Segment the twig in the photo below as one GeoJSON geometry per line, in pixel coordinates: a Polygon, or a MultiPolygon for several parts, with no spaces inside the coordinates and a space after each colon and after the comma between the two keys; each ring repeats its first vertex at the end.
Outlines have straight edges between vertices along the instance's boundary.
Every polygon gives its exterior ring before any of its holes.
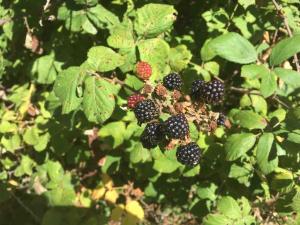
{"type": "Polygon", "coordinates": [[[13,198],[17,201],[19,205],[25,209],[33,218],[39,225],[41,222],[38,216],[29,208],[23,203],[21,199],[16,196],[12,191],[11,193],[10,193],[13,198]]]}
{"type": "Polygon", "coordinates": [[[228,29],[235,14],[235,12],[236,12],[239,5],[238,3],[237,3],[234,8],[232,13],[229,18],[228,23],[227,21],[226,28],[224,29],[228,30],[228,29]]]}
{"type": "MultiPolygon", "coordinates": [[[[288,23],[288,19],[287,18],[282,11],[282,9],[281,5],[280,5],[275,1],[277,0],[272,0],[273,3],[276,9],[283,19],[284,24],[287,30],[289,36],[292,37],[293,37],[293,34],[290,27],[288,23]]],[[[294,62],[296,66],[298,72],[300,72],[300,67],[299,60],[297,54],[295,54],[294,57],[294,62]]]]}
{"type": "MultiPolygon", "coordinates": [[[[256,95],[257,95],[264,97],[261,94],[248,89],[235,87],[230,87],[230,90],[233,91],[245,94],[256,95]]],[[[287,108],[289,108],[291,107],[279,99],[276,95],[274,95],[270,97],[270,98],[278,103],[283,106],[287,108]]]]}

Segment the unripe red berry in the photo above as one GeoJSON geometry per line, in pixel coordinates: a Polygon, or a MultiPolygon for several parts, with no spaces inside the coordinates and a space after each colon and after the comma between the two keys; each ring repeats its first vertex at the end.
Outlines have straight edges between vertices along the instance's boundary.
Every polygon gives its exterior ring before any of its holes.
{"type": "Polygon", "coordinates": [[[141,61],[136,64],[136,70],[137,76],[143,80],[148,80],[152,74],[152,69],[150,64],[146,62],[142,61],[141,61]]]}
{"type": "Polygon", "coordinates": [[[145,99],[145,97],[143,95],[139,94],[134,94],[130,96],[129,96],[127,100],[127,104],[128,108],[132,108],[131,109],[135,108],[136,104],[141,101],[145,99]]]}

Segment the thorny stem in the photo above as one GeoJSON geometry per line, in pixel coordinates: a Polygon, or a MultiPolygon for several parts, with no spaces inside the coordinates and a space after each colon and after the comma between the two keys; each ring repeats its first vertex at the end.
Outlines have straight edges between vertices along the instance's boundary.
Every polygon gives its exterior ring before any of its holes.
{"type": "Polygon", "coordinates": [[[39,225],[41,221],[40,220],[38,216],[29,208],[23,203],[21,199],[20,199],[12,192],[10,193],[13,198],[17,201],[19,205],[25,209],[33,218],[39,225]]]}
{"type": "MultiPolygon", "coordinates": [[[[287,18],[282,11],[282,9],[281,5],[280,5],[275,1],[277,0],[272,0],[273,3],[275,7],[279,14],[283,19],[284,24],[287,30],[289,36],[292,37],[293,37],[293,34],[290,27],[288,23],[288,19],[287,18]]],[[[298,72],[300,72],[300,68],[299,61],[297,54],[295,54],[294,57],[294,61],[298,72]]]]}

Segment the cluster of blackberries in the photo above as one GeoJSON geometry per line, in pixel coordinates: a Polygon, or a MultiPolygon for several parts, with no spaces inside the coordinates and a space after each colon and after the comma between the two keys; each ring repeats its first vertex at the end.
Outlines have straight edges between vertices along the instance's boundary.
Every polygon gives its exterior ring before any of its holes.
{"type": "Polygon", "coordinates": [[[214,104],[219,103],[221,102],[224,96],[224,85],[221,81],[217,80],[214,80],[210,82],[206,82],[202,80],[196,80],[192,83],[191,92],[191,96],[196,100],[201,100],[206,103],[214,104]]]}
{"type": "MultiPolygon", "coordinates": [[[[141,94],[136,94],[128,97],[128,107],[133,109],[139,125],[146,123],[146,127],[141,135],[140,140],[144,148],[150,149],[156,147],[165,140],[169,140],[176,139],[183,140],[189,136],[189,129],[188,122],[184,114],[181,113],[171,116],[163,122],[159,121],[159,108],[156,104],[152,99],[145,99],[141,94]]],[[[195,166],[199,163],[200,157],[200,149],[196,143],[192,142],[185,145],[180,145],[177,149],[176,156],[178,161],[183,164],[189,166],[195,166]]],[[[183,83],[181,78],[179,74],[175,73],[171,73],[164,77],[162,84],[165,88],[171,91],[176,90],[180,90],[183,83]]]]}

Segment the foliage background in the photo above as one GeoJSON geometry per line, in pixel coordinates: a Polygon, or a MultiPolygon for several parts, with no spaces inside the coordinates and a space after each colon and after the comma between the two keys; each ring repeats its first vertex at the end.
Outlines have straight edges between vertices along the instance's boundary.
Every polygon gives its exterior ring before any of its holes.
{"type": "Polygon", "coordinates": [[[300,113],[299,101],[300,73],[294,54],[300,51],[300,0],[265,1],[261,0],[194,1],[172,0],[159,1],[123,0],[104,1],[90,0],[59,1],[15,0],[11,1],[1,0],[0,67],[0,224],[40,224],[47,225],[70,224],[211,224],[298,224],[300,205],[299,175],[300,113]],[[134,90],[139,90],[144,84],[134,75],[134,65],[139,60],[149,61],[154,71],[150,81],[154,84],[170,71],[181,72],[186,85],[183,90],[187,93],[192,81],[197,78],[209,80],[216,75],[225,82],[227,89],[226,99],[221,107],[214,109],[226,112],[232,124],[232,129],[218,128],[214,134],[198,133],[191,123],[192,138],[204,150],[200,166],[190,170],[176,162],[174,150],[164,152],[157,148],[150,150],[143,149],[138,139],[144,127],[138,126],[132,112],[125,109],[126,99],[134,90]]]}

